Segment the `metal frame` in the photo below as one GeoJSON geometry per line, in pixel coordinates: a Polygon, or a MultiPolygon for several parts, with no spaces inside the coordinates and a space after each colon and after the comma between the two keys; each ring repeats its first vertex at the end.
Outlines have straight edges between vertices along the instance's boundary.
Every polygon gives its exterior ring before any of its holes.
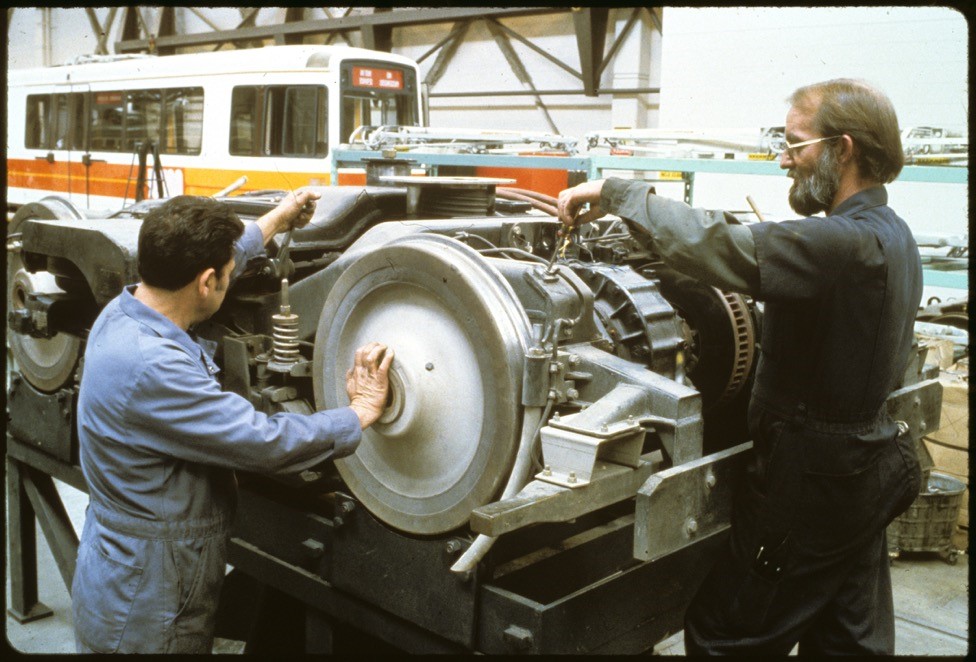
{"type": "Polygon", "coordinates": [[[84,492],[88,491],[80,468],[56,459],[21,442],[8,433],[6,462],[7,472],[8,521],[11,602],[7,612],[19,622],[24,623],[50,615],[52,611],[38,599],[37,556],[35,519],[39,522],[65,584],[70,593],[78,548],[78,538],[53,482],[56,478],[84,492]]]}
{"type": "Polygon", "coordinates": [[[146,51],[154,47],[161,53],[170,53],[181,47],[207,45],[215,45],[246,40],[274,39],[276,43],[287,43],[288,39],[356,30],[361,31],[364,36],[364,44],[371,40],[377,44],[387,41],[386,33],[398,27],[439,23],[478,18],[533,15],[568,12],[570,8],[560,7],[534,7],[508,8],[488,7],[470,8],[434,8],[391,10],[377,7],[372,14],[347,15],[323,19],[294,21],[275,25],[240,27],[230,30],[216,30],[211,32],[181,35],[161,33],[154,39],[150,31],[146,29],[144,38],[127,31],[115,45],[117,53],[146,51]]]}
{"type": "MultiPolygon", "coordinates": [[[[473,154],[426,153],[415,151],[402,152],[402,157],[432,168],[429,174],[436,175],[438,166],[479,166],[532,169],[549,169],[585,172],[588,179],[601,179],[607,170],[622,170],[658,173],[662,181],[682,181],[684,186],[684,202],[693,204],[695,174],[701,173],[744,175],[784,176],[778,161],[742,159],[705,159],[614,156],[593,154],[564,157],[473,154]]],[[[938,166],[908,165],[903,167],[896,182],[911,182],[968,184],[968,166],[938,166]]],[[[377,158],[378,151],[338,149],[333,151],[331,167],[332,182],[338,182],[339,167],[361,167],[364,159],[377,158]]],[[[931,269],[924,269],[925,285],[968,290],[968,272],[952,273],[931,269]]]]}
{"type": "MultiPolygon", "coordinates": [[[[400,156],[404,159],[415,161],[419,164],[432,167],[430,175],[437,175],[437,166],[479,166],[566,170],[587,172],[589,168],[589,160],[584,157],[562,156],[528,156],[506,155],[403,152],[400,156]]],[[[380,153],[368,150],[351,150],[335,149],[333,153],[331,168],[332,182],[338,182],[338,170],[343,167],[362,167],[364,159],[376,159],[380,153]]]]}
{"type": "MultiPolygon", "coordinates": [[[[305,615],[305,642],[299,642],[307,652],[330,652],[333,626],[347,625],[407,651],[425,653],[571,653],[580,650],[609,653],[637,652],[680,628],[681,612],[698,585],[671,581],[674,576],[690,576],[725,538],[721,533],[654,563],[631,563],[634,518],[619,507],[583,516],[571,524],[544,525],[525,537],[500,540],[491,580],[448,572],[448,565],[471,543],[463,538],[421,540],[397,534],[380,524],[354,498],[337,493],[335,517],[324,516],[274,497],[261,477],[257,484],[242,482],[237,524],[231,538],[228,559],[236,572],[259,585],[279,591],[288,603],[305,615]],[[578,628],[579,623],[596,615],[610,628],[578,628]],[[366,572],[379,567],[389,567],[389,573],[366,572]]],[[[57,478],[82,491],[88,491],[79,467],[52,457],[7,434],[7,454],[11,589],[9,613],[21,623],[49,616],[53,611],[38,599],[36,517],[70,593],[79,541],[52,479],[57,478]]],[[[232,597],[221,605],[222,612],[253,608],[252,604],[241,606],[232,597]]],[[[236,617],[218,613],[218,636],[225,634],[219,628],[236,617]]],[[[261,595],[249,595],[248,603],[256,602],[261,595]]]]}

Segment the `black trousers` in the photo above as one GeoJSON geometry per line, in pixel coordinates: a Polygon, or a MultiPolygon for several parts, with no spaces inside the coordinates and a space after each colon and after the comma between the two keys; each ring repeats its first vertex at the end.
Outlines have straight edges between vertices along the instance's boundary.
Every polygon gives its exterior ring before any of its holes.
{"type": "Polygon", "coordinates": [[[731,577],[727,558],[717,563],[686,614],[684,637],[687,655],[751,654],[786,655],[799,643],[798,655],[872,654],[889,655],[894,654],[894,619],[888,555],[885,535],[883,531],[854,553],[839,560],[834,564],[792,573],[777,582],[770,582],[748,571],[731,577]]]}
{"type": "Polygon", "coordinates": [[[894,617],[885,527],[909,506],[919,492],[921,478],[913,439],[899,435],[893,421],[881,418],[875,426],[856,428],[786,417],[753,404],[749,414],[756,452],[745,480],[736,494],[729,545],[722,552],[691,603],[685,617],[685,642],[687,654],[758,654],[787,655],[797,643],[801,654],[894,654],[894,617]]]}

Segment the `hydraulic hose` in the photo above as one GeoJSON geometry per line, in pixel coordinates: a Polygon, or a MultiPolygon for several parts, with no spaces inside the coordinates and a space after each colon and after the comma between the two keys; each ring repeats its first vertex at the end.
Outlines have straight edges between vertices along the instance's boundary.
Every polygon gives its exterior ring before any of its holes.
{"type": "Polygon", "coordinates": [[[542,196],[541,194],[529,195],[535,192],[520,190],[522,189],[496,188],[496,196],[500,198],[527,202],[534,208],[553,216],[557,216],[556,200],[548,196],[542,196]]]}

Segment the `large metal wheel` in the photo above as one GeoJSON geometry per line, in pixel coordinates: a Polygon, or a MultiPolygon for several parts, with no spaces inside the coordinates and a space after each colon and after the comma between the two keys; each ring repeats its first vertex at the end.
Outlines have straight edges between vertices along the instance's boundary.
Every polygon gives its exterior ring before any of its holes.
{"type": "MultiPolygon", "coordinates": [[[[26,380],[41,391],[54,392],[71,381],[80,356],[82,344],[80,338],[68,334],[60,333],[51,338],[36,338],[8,332],[8,345],[16,367],[26,380]]],[[[33,293],[59,293],[63,291],[57,284],[53,275],[47,272],[30,273],[24,268],[19,242],[20,228],[25,221],[33,219],[46,220],[80,220],[84,218],[70,202],[56,197],[47,197],[39,202],[28,204],[20,208],[8,225],[7,311],[25,307],[28,296],[33,293]]]]}
{"type": "Polygon", "coordinates": [[[366,432],[355,454],[336,462],[339,473],[352,492],[377,517],[394,528],[414,534],[434,535],[465,526],[473,509],[487,503],[497,495],[511,471],[520,431],[522,370],[531,326],[511,287],[489,261],[456,240],[436,235],[413,235],[396,240],[360,258],[345,271],[333,287],[322,311],[315,340],[314,379],[316,405],[321,409],[348,405],[344,379],[357,347],[375,340],[394,349],[396,357],[391,368],[391,402],[381,419],[366,432]]]}

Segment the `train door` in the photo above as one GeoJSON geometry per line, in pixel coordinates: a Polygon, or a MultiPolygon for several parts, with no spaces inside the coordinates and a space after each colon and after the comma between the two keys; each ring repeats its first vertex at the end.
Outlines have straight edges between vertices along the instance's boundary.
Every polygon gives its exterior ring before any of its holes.
{"type": "Polygon", "coordinates": [[[27,129],[25,138],[26,146],[37,151],[29,168],[38,189],[66,198],[77,205],[86,206],[86,179],[82,162],[86,151],[87,129],[87,85],[60,84],[53,86],[50,93],[29,95],[27,99],[27,129]]]}
{"type": "Polygon", "coordinates": [[[67,198],[76,205],[86,208],[90,206],[90,198],[91,176],[89,172],[91,162],[88,147],[89,110],[90,102],[89,86],[85,84],[58,85],[53,104],[56,117],[54,139],[60,177],[64,183],[67,198]]]}
{"type": "Polygon", "coordinates": [[[26,97],[24,143],[26,150],[25,158],[12,169],[17,182],[22,184],[25,188],[38,190],[38,199],[44,195],[69,193],[67,185],[67,171],[57,147],[56,134],[60,133],[56,124],[61,114],[57,88],[52,85],[50,88],[33,88],[26,97]]]}

